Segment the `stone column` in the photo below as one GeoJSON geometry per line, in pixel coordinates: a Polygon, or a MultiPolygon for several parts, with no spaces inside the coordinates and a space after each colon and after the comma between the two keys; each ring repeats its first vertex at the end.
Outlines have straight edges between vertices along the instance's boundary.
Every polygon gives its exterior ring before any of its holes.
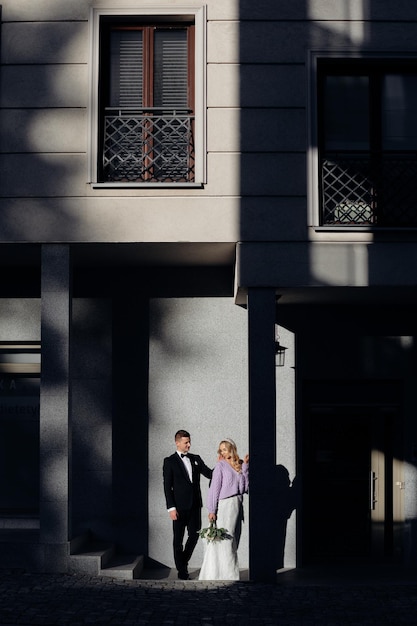
{"type": "Polygon", "coordinates": [[[69,358],[71,315],[70,249],[67,245],[53,244],[42,246],[41,295],[41,377],[40,400],[40,540],[44,550],[44,570],[49,571],[65,571],[67,566],[68,541],[70,537],[69,523],[71,438],[70,433],[69,358]]]}
{"type": "Polygon", "coordinates": [[[273,507],[276,455],[276,403],[275,380],[275,290],[266,288],[250,288],[248,294],[249,358],[249,424],[250,470],[249,527],[250,531],[249,548],[249,569],[250,579],[256,582],[276,582],[276,531],[273,518],[270,514],[273,507]]]}

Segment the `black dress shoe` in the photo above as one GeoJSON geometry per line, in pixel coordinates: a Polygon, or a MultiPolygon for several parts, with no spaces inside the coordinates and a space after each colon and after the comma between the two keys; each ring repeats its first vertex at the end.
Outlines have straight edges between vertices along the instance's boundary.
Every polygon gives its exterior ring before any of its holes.
{"type": "Polygon", "coordinates": [[[187,571],[179,571],[178,574],[178,579],[183,580],[189,580],[189,575],[187,571]]]}

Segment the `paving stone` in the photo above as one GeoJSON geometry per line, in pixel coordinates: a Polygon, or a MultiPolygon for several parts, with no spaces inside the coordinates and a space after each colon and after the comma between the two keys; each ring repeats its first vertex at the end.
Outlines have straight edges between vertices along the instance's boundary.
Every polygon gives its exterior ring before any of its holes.
{"type": "Polygon", "coordinates": [[[128,581],[71,574],[34,574],[20,570],[0,570],[0,626],[22,625],[63,626],[113,625],[122,626],[162,625],[173,626],[219,626],[225,622],[230,626],[271,626],[277,624],[281,626],[375,626],[396,625],[417,626],[417,577],[413,571],[400,577],[396,571],[376,579],[373,573],[341,577],[294,574],[287,579],[279,577],[275,585],[246,582],[208,582],[147,579],[128,581]]]}

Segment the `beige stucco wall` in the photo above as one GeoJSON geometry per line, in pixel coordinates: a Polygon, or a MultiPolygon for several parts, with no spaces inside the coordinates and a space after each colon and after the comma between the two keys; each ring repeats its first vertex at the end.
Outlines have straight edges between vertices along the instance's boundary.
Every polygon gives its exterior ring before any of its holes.
{"type": "MultiPolygon", "coordinates": [[[[4,109],[0,124],[1,141],[0,166],[4,174],[0,202],[2,210],[0,241],[14,240],[49,241],[53,240],[88,241],[237,241],[239,237],[239,204],[236,200],[240,195],[239,154],[239,89],[231,89],[230,76],[234,85],[238,86],[238,68],[236,64],[238,27],[236,2],[230,2],[228,11],[219,1],[209,3],[207,13],[207,93],[210,97],[206,142],[210,145],[206,158],[207,184],[201,189],[93,189],[89,183],[88,166],[90,51],[89,19],[91,6],[117,7],[118,3],[81,1],[75,3],[41,1],[34,13],[32,3],[22,1],[5,1],[2,12],[3,23],[1,49],[2,62],[0,106],[4,109]],[[229,110],[222,114],[223,86],[216,77],[216,66],[229,68],[227,91],[234,91],[229,110]],[[229,111],[233,111],[234,123],[229,125],[229,111]],[[224,140],[218,138],[219,123],[224,140]],[[234,40],[224,35],[234,32],[234,40]],[[217,116],[210,115],[216,109],[217,116]]],[[[127,3],[122,6],[147,7],[147,2],[127,3]]],[[[163,6],[182,7],[183,3],[171,0],[163,6]]],[[[190,6],[200,7],[201,3],[191,1],[190,6]]]]}
{"type": "MultiPolygon", "coordinates": [[[[244,0],[207,0],[206,5],[206,184],[200,189],[113,189],[93,188],[89,181],[90,47],[90,11],[93,6],[112,7],[108,0],[39,0],[3,0],[2,5],[1,71],[0,78],[0,169],[3,178],[0,193],[0,242],[165,242],[244,242],[248,253],[246,265],[254,263],[257,284],[280,285],[280,274],[270,270],[282,264],[281,251],[273,255],[261,242],[294,242],[294,247],[284,249],[286,259],[297,259],[295,276],[290,265],[285,281],[298,286],[313,285],[309,263],[323,265],[329,251],[325,245],[330,241],[340,244],[324,271],[325,284],[352,283],[340,269],[353,255],[360,284],[366,284],[370,237],[362,233],[316,232],[317,219],[310,201],[316,184],[311,143],[311,88],[310,54],[313,50],[362,53],[386,51],[396,54],[414,54],[417,29],[412,4],[383,2],[355,0],[341,3],[322,0],[306,0],[277,5],[274,0],[255,3],[244,0]],[[299,249],[311,239],[316,245],[303,254],[303,271],[300,275],[299,249]]],[[[403,251],[401,235],[390,246],[394,268],[403,251]]],[[[166,0],[164,7],[203,6],[197,1],[166,0]]],[[[122,6],[149,7],[149,2],[127,0],[122,6]]],[[[387,285],[399,280],[396,272],[388,267],[387,285]]],[[[246,288],[254,270],[247,276],[238,275],[246,288]]]]}

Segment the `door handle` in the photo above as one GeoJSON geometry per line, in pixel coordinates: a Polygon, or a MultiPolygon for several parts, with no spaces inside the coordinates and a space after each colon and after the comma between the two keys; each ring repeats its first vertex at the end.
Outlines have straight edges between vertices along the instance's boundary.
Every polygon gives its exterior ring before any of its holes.
{"type": "Polygon", "coordinates": [[[377,501],[376,496],[376,483],[377,477],[375,472],[371,470],[370,475],[370,508],[371,510],[375,510],[375,506],[377,501]]]}

